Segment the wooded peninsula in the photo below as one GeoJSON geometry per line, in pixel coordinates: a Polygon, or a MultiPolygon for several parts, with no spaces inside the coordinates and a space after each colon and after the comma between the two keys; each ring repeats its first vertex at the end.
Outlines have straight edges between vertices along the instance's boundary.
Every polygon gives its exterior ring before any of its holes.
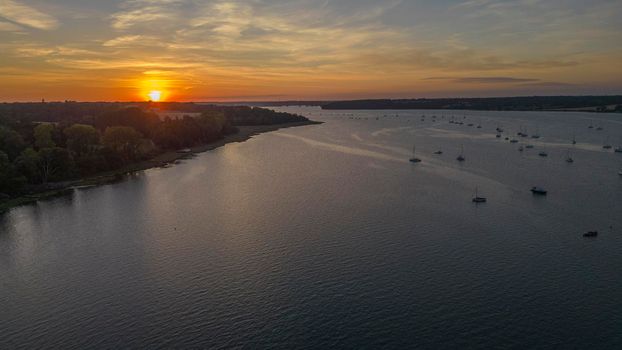
{"type": "Polygon", "coordinates": [[[302,116],[255,107],[203,105],[191,103],[81,103],[69,101],[65,102],[17,103],[0,103],[0,210],[58,192],[70,186],[108,182],[122,174],[155,166],[162,166],[190,153],[211,149],[227,142],[244,140],[257,133],[285,127],[315,123],[302,116]]]}

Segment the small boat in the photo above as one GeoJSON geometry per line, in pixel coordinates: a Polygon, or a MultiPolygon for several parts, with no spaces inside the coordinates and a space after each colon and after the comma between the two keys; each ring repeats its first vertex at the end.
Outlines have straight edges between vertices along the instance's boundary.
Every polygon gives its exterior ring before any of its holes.
{"type": "Polygon", "coordinates": [[[605,149],[612,149],[612,147],[610,143],[609,142],[608,138],[606,138],[604,142],[604,144],[602,148],[605,149]]]}
{"type": "Polygon", "coordinates": [[[614,152],[618,153],[622,153],[622,146],[619,146],[615,148],[614,151],[614,152]]]}
{"type": "Polygon", "coordinates": [[[534,147],[534,145],[529,145],[531,144],[524,146],[528,149],[533,149],[534,147]]]}
{"type": "Polygon", "coordinates": [[[600,126],[595,129],[598,131],[602,131],[603,129],[604,128],[600,126]]]}
{"type": "Polygon", "coordinates": [[[524,151],[524,147],[522,146],[521,145],[518,149],[519,152],[523,152],[524,151]]]}
{"type": "Polygon", "coordinates": [[[531,192],[536,195],[547,195],[548,192],[544,188],[536,186],[534,186],[533,188],[532,186],[531,192]]]}
{"type": "Polygon", "coordinates": [[[415,157],[416,146],[414,144],[413,147],[413,156],[409,161],[412,163],[418,163],[422,161],[420,159],[415,157]]]}
{"type": "Polygon", "coordinates": [[[514,139],[510,140],[510,143],[518,143],[518,140],[517,139],[514,139]]]}
{"type": "Polygon", "coordinates": [[[461,148],[461,152],[457,158],[456,159],[461,162],[466,160],[464,156],[464,150],[462,145],[461,148]]]}
{"type": "Polygon", "coordinates": [[[501,135],[500,134],[496,134],[496,138],[501,138],[501,135]]]}
{"type": "Polygon", "coordinates": [[[478,192],[476,187],[475,191],[475,195],[473,199],[472,198],[472,202],[477,203],[483,203],[487,202],[487,198],[486,197],[482,197],[478,196],[478,192]]]}
{"type": "Polygon", "coordinates": [[[441,150],[439,150],[433,153],[436,155],[440,155],[443,154],[443,151],[441,150]]]}
{"type": "Polygon", "coordinates": [[[598,235],[598,231],[589,231],[585,233],[584,232],[583,237],[594,238],[592,237],[597,237],[598,235]]]}
{"type": "Polygon", "coordinates": [[[570,153],[568,150],[566,156],[565,161],[568,163],[573,163],[574,161],[572,157],[571,158],[570,153]]]}
{"type": "Polygon", "coordinates": [[[541,151],[537,154],[541,157],[548,157],[548,153],[545,151],[541,151]]]}

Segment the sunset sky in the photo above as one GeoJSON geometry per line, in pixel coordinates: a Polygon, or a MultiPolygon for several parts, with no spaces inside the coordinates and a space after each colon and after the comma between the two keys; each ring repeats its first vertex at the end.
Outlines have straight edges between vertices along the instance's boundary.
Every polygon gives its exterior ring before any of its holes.
{"type": "Polygon", "coordinates": [[[376,98],[585,94],[622,94],[622,1],[534,0],[495,1],[491,0],[450,1],[446,0],[338,0],[249,0],[225,1],[168,0],[0,0],[0,101],[66,100],[146,100],[152,91],[161,91],[163,100],[201,101],[376,98]]]}

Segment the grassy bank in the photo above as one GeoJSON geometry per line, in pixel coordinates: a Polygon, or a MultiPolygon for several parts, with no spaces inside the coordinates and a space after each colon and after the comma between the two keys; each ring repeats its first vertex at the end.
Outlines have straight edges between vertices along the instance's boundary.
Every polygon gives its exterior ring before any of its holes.
{"type": "Polygon", "coordinates": [[[72,181],[63,182],[62,184],[50,184],[50,189],[35,193],[32,193],[0,202],[0,213],[17,206],[31,204],[41,200],[62,196],[72,192],[75,188],[96,186],[121,181],[128,174],[156,167],[164,167],[169,166],[179,160],[190,157],[194,154],[212,150],[233,142],[243,142],[256,135],[284,128],[319,124],[319,122],[305,121],[306,122],[291,123],[270,125],[248,126],[238,126],[239,131],[234,134],[228,135],[217,141],[208,144],[196,146],[184,151],[169,151],[162,153],[151,159],[129,165],[119,169],[72,181]]]}

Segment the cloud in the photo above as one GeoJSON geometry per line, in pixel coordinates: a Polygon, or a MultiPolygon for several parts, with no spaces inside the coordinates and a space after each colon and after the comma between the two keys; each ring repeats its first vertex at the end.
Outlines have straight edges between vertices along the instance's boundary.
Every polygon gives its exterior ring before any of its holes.
{"type": "Polygon", "coordinates": [[[142,46],[163,46],[162,42],[156,37],[152,36],[138,35],[125,35],[104,42],[102,46],[109,47],[117,47],[122,48],[142,46]]]}
{"type": "Polygon", "coordinates": [[[0,16],[13,22],[30,27],[43,30],[51,30],[57,28],[59,24],[56,19],[30,6],[24,5],[12,0],[0,0],[0,16]]]}
{"type": "Polygon", "coordinates": [[[184,2],[180,0],[130,0],[122,4],[123,11],[115,13],[111,16],[113,29],[124,30],[143,24],[153,24],[154,21],[159,27],[178,18],[177,13],[177,7],[184,2]]]}
{"type": "Polygon", "coordinates": [[[8,22],[0,22],[0,33],[1,31],[12,32],[22,32],[23,30],[23,28],[12,23],[8,22]]]}
{"type": "Polygon", "coordinates": [[[423,80],[444,80],[451,81],[457,83],[482,83],[486,84],[493,83],[497,84],[500,83],[506,84],[525,83],[529,83],[538,82],[539,79],[524,78],[504,77],[431,77],[423,80]]]}
{"type": "Polygon", "coordinates": [[[424,80],[444,81],[461,84],[505,84],[513,86],[525,87],[529,86],[534,87],[566,87],[573,86],[576,84],[548,81],[542,81],[541,79],[508,77],[431,77],[423,79],[424,80]]]}
{"type": "Polygon", "coordinates": [[[376,97],[385,95],[442,94],[489,91],[562,91],[569,82],[577,85],[564,90],[573,91],[586,84],[619,86],[622,69],[618,63],[622,50],[614,44],[622,39],[622,27],[615,20],[622,12],[622,3],[609,0],[596,0],[592,3],[533,0],[460,0],[449,4],[439,1],[357,0],[122,0],[89,2],[57,0],[53,6],[42,0],[0,0],[0,4],[38,3],[62,10],[64,27],[53,36],[33,37],[29,44],[28,36],[15,34],[29,29],[15,20],[0,21],[0,35],[17,38],[0,42],[3,64],[45,71],[57,70],[68,76],[92,76],[103,82],[107,79],[122,79],[124,83],[115,85],[126,87],[145,79],[179,79],[178,89],[192,89],[198,96],[323,96],[376,97]],[[68,10],[89,14],[88,21],[67,15],[68,10]]]}

